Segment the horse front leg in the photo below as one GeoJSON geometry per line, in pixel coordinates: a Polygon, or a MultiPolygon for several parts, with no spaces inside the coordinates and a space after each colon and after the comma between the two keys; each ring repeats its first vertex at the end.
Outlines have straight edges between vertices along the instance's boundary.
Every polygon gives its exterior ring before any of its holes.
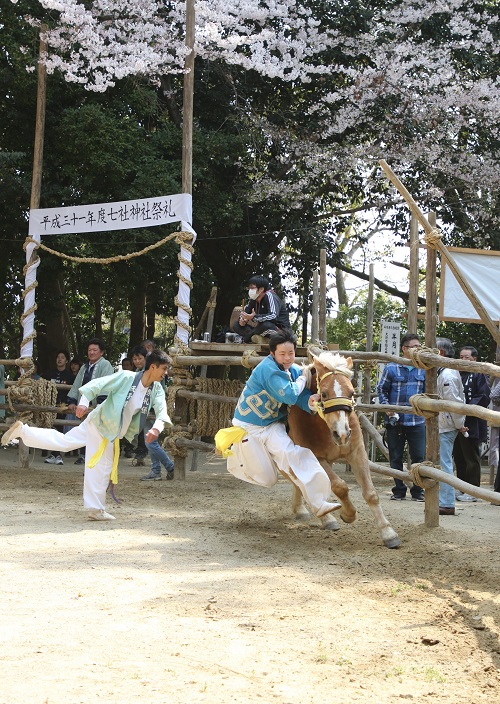
{"type": "Polygon", "coordinates": [[[398,548],[401,543],[399,537],[386,518],[380,505],[379,496],[373,484],[366,453],[362,452],[355,455],[349,458],[350,463],[356,480],[361,489],[363,497],[370,509],[374,517],[384,545],[389,548],[398,548]]]}
{"type": "Polygon", "coordinates": [[[330,464],[324,460],[319,461],[327,473],[331,483],[332,491],[339,500],[342,505],[342,507],[339,512],[340,518],[347,523],[353,523],[356,519],[356,509],[351,501],[349,494],[349,489],[347,483],[338,476],[333,470],[330,464]]]}

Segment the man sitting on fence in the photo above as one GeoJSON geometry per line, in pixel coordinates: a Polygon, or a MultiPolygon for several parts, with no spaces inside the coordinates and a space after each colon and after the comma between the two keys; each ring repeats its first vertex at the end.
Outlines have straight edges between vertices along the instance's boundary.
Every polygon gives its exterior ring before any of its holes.
{"type": "Polygon", "coordinates": [[[238,320],[232,326],[233,331],[242,337],[244,342],[254,342],[259,343],[263,342],[262,337],[266,337],[282,329],[290,329],[290,324],[288,312],[284,303],[272,290],[269,281],[261,276],[257,275],[250,278],[248,286],[249,301],[241,312],[238,320]]]}

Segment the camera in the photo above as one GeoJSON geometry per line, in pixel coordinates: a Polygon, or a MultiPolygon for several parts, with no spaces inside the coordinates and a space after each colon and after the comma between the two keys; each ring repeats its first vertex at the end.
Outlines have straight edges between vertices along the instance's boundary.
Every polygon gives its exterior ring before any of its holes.
{"type": "Polygon", "coordinates": [[[398,423],[399,419],[399,414],[395,414],[392,416],[388,417],[385,423],[386,428],[387,427],[396,427],[398,423]]]}

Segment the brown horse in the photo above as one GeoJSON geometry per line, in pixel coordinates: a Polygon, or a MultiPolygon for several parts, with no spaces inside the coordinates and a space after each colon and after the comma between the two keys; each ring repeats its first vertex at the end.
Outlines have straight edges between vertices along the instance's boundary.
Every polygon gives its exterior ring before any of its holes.
{"type": "MultiPolygon", "coordinates": [[[[356,517],[356,510],[351,501],[347,484],[332,469],[332,464],[339,460],[348,462],[361,489],[363,497],[373,514],[384,544],[388,548],[400,547],[400,539],[387,520],[380,506],[378,495],[373,485],[359,421],[354,410],[354,389],[351,382],[352,374],[352,359],[330,352],[322,352],[307,368],[307,386],[320,396],[316,414],[309,414],[296,405],[290,407],[289,420],[289,434],[295,444],[311,449],[329,476],[333,492],[342,504],[339,514],[343,522],[352,523],[356,517]]],[[[299,490],[294,486],[292,507],[297,518],[306,519],[309,515],[299,490]]],[[[331,513],[321,519],[324,529],[337,530],[341,527],[331,513]]]]}

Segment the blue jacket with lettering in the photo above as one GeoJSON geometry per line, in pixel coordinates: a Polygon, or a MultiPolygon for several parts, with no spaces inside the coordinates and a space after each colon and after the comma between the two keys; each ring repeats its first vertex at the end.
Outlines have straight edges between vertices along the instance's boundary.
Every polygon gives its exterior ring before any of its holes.
{"type": "Polygon", "coordinates": [[[311,395],[311,391],[305,387],[301,393],[295,381],[301,374],[301,368],[293,363],[288,373],[270,354],[254,369],[244,388],[237,405],[234,416],[237,420],[259,426],[266,426],[276,422],[285,422],[288,414],[288,406],[295,404],[309,413],[308,400],[311,395]]]}

